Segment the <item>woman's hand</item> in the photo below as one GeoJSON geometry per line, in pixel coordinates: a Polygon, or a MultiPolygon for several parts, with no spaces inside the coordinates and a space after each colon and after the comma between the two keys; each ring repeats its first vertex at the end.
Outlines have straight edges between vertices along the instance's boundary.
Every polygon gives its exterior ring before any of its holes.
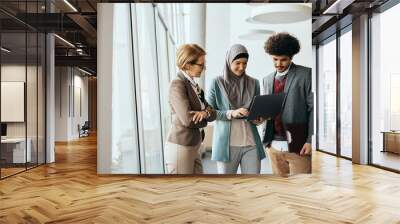
{"type": "Polygon", "coordinates": [[[244,116],[248,116],[249,113],[248,109],[244,108],[241,108],[234,110],[231,115],[234,118],[240,118],[244,116]]]}
{"type": "Polygon", "coordinates": [[[192,121],[196,124],[200,122],[204,119],[207,119],[208,115],[206,111],[190,111],[190,114],[193,114],[192,121]]]}
{"type": "Polygon", "coordinates": [[[252,123],[258,126],[258,125],[262,124],[265,120],[264,118],[260,117],[259,118],[255,120],[251,120],[252,123]]]}

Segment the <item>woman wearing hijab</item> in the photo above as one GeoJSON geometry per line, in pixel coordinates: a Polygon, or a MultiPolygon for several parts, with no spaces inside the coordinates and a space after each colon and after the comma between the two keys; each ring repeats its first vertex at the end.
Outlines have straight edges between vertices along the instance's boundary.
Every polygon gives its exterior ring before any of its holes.
{"type": "Polygon", "coordinates": [[[205,68],[205,58],[206,52],[199,46],[195,44],[183,44],[177,51],[177,64],[179,71],[176,78],[171,82],[169,92],[169,101],[172,113],[172,122],[165,148],[165,166],[167,174],[199,174],[203,173],[201,159],[199,150],[204,136],[203,128],[207,126],[208,122],[215,120],[216,112],[208,104],[205,100],[203,91],[193,78],[199,78],[202,74],[205,68]]]}
{"type": "Polygon", "coordinates": [[[218,174],[236,174],[240,164],[242,174],[260,174],[260,162],[265,156],[262,143],[258,133],[256,125],[261,124],[261,120],[250,122],[242,118],[248,115],[248,110],[254,96],[260,94],[260,88],[258,80],[251,77],[246,74],[246,68],[249,55],[247,50],[243,45],[237,44],[231,47],[227,53],[224,67],[222,75],[217,77],[212,83],[210,89],[207,102],[217,111],[217,116],[214,128],[212,150],[212,160],[217,161],[218,174]]]}

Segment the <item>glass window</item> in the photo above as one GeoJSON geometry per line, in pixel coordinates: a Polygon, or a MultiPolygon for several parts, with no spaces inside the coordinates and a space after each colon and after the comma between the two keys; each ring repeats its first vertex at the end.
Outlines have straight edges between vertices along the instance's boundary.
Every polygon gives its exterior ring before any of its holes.
{"type": "Polygon", "coordinates": [[[159,88],[154,88],[159,86],[157,70],[157,63],[155,31],[154,10],[152,4],[140,3],[142,4],[135,4],[136,8],[137,22],[137,33],[138,45],[137,49],[139,54],[139,71],[140,87],[138,95],[140,96],[140,104],[139,108],[141,113],[142,130],[139,132],[142,134],[141,151],[141,155],[144,155],[142,162],[143,168],[142,173],[151,174],[159,174],[163,173],[163,148],[162,133],[160,100],[159,88]]]}
{"type": "Polygon", "coordinates": [[[336,41],[335,39],[327,43],[319,46],[318,51],[318,121],[318,148],[321,150],[332,153],[336,153],[336,41]]]}
{"type": "Polygon", "coordinates": [[[400,101],[398,97],[400,94],[400,73],[396,74],[395,72],[395,74],[391,74],[390,79],[390,129],[393,130],[400,130],[400,101]]]}
{"type": "Polygon", "coordinates": [[[400,68],[398,65],[398,52],[400,52],[400,44],[398,40],[398,31],[392,27],[398,27],[398,21],[400,21],[400,3],[384,12],[373,16],[371,20],[372,38],[371,36],[372,43],[371,54],[372,65],[371,82],[371,117],[372,163],[393,169],[400,170],[400,107],[399,103],[400,89],[400,68]]]}
{"type": "Polygon", "coordinates": [[[352,34],[351,30],[342,35],[340,38],[340,117],[341,125],[340,137],[341,147],[340,145],[341,155],[350,158],[352,157],[352,34]]]}
{"type": "Polygon", "coordinates": [[[160,19],[157,15],[156,24],[157,47],[158,65],[158,71],[160,87],[160,93],[162,117],[163,138],[163,142],[166,142],[167,135],[171,125],[171,115],[170,106],[168,102],[169,88],[169,79],[170,75],[169,66],[168,54],[167,43],[167,32],[160,19]]]}
{"type": "Polygon", "coordinates": [[[130,4],[115,4],[114,7],[114,31],[113,54],[113,74],[115,77],[112,84],[113,107],[112,138],[112,173],[140,173],[140,169],[137,133],[135,95],[132,47],[130,15],[130,4]]]}
{"type": "Polygon", "coordinates": [[[176,65],[175,58],[176,53],[176,49],[175,45],[170,37],[168,37],[168,53],[170,73],[170,80],[172,80],[176,77],[177,71],[178,70],[176,65]]]}

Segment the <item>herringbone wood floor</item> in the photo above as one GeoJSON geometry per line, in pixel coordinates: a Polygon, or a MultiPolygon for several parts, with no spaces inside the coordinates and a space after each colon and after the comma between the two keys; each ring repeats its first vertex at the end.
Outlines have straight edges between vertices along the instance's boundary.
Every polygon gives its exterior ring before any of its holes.
{"type": "Polygon", "coordinates": [[[400,175],[367,166],[352,165],[350,161],[340,159],[324,154],[315,152],[313,158],[313,175],[299,175],[288,178],[268,176],[253,177],[249,176],[231,177],[168,177],[96,176],[96,140],[94,136],[74,142],[57,144],[56,163],[40,167],[7,179],[0,181],[0,223],[179,223],[374,223],[400,223],[400,175]]]}

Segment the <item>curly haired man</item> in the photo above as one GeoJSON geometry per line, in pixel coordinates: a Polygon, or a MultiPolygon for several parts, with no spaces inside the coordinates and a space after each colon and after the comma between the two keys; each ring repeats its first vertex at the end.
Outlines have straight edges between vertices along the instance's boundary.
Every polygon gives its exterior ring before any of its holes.
{"type": "Polygon", "coordinates": [[[311,173],[311,151],[312,153],[311,141],[313,133],[313,106],[312,77],[311,68],[292,63],[293,58],[300,50],[300,44],[297,38],[287,33],[277,33],[269,38],[265,43],[264,49],[266,53],[270,55],[276,70],[266,76],[263,80],[263,86],[264,94],[272,94],[285,93],[285,97],[283,103],[281,113],[275,117],[266,121],[264,132],[263,142],[267,146],[266,151],[269,156],[272,167],[273,173],[284,176],[300,173],[311,173]],[[304,128],[304,144],[295,152],[288,150],[288,137],[287,126],[302,124],[304,128]]]}

